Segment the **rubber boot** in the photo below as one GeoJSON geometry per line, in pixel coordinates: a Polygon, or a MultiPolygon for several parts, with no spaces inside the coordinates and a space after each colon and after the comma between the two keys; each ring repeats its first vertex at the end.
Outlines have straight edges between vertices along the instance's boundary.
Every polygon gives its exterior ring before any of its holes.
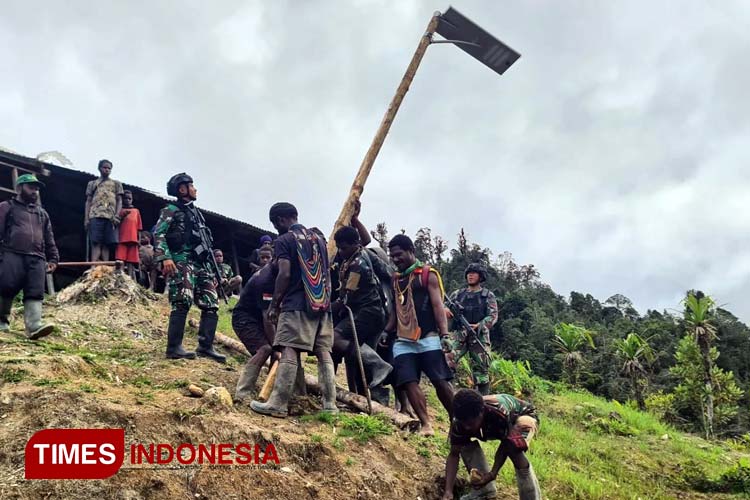
{"type": "Polygon", "coordinates": [[[375,401],[384,406],[390,406],[390,389],[385,386],[381,385],[371,389],[371,397],[373,401],[375,401]]]}
{"type": "Polygon", "coordinates": [[[336,405],[336,392],[334,368],[332,362],[325,362],[318,359],[318,378],[321,388],[323,403],[323,412],[330,413],[338,413],[339,411],[336,405]]]}
{"type": "Polygon", "coordinates": [[[276,378],[272,392],[267,402],[263,403],[255,400],[251,402],[250,406],[252,410],[258,413],[274,417],[283,418],[287,416],[288,412],[288,404],[291,396],[295,382],[297,370],[297,362],[282,358],[279,362],[276,374],[276,378]]]}
{"type": "Polygon", "coordinates": [[[14,298],[0,297],[0,332],[5,332],[10,330],[10,316],[13,299],[14,298]]]}
{"type": "Polygon", "coordinates": [[[530,463],[528,469],[515,469],[516,476],[519,493],[519,500],[541,500],[541,493],[538,481],[530,463]]]}
{"type": "Polygon", "coordinates": [[[489,395],[490,391],[490,384],[488,383],[477,384],[477,391],[482,395],[489,395]]]}
{"type": "Polygon", "coordinates": [[[363,344],[360,348],[360,352],[365,370],[370,376],[369,388],[373,388],[382,384],[382,383],[392,371],[393,367],[382,359],[369,345],[363,344]]]}
{"type": "Polygon", "coordinates": [[[187,311],[179,310],[174,310],[170,313],[167,334],[167,339],[166,358],[171,359],[194,359],[196,356],[194,352],[184,350],[182,343],[187,315],[187,311]]]}
{"type": "Polygon", "coordinates": [[[307,395],[307,392],[305,378],[305,374],[303,366],[299,364],[297,369],[294,390],[294,397],[303,397],[307,395]]]}
{"type": "Polygon", "coordinates": [[[217,362],[222,363],[226,363],[226,357],[213,350],[213,346],[218,320],[218,314],[214,311],[202,311],[198,331],[198,347],[196,350],[196,356],[210,358],[217,362]]]}
{"type": "Polygon", "coordinates": [[[234,399],[237,402],[241,402],[255,395],[255,385],[261,369],[261,366],[247,362],[237,384],[234,399]]]}
{"type": "Polygon", "coordinates": [[[29,339],[34,340],[47,336],[54,330],[54,325],[42,323],[42,300],[26,300],[24,303],[24,318],[26,331],[26,335],[29,339]]]}
{"type": "MultiPolygon", "coordinates": [[[[461,457],[469,473],[474,468],[483,473],[490,471],[486,458],[478,442],[473,441],[468,445],[463,447],[461,451],[461,457]]],[[[476,500],[493,499],[497,497],[496,482],[492,481],[480,489],[473,489],[468,493],[460,497],[460,500],[476,500]]]]}

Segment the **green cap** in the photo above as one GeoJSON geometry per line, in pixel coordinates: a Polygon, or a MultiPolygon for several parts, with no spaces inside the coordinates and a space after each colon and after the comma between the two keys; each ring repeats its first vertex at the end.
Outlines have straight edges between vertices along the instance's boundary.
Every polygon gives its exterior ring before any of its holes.
{"type": "Polygon", "coordinates": [[[16,183],[16,187],[17,187],[23,184],[36,184],[43,188],[44,184],[40,181],[37,178],[34,174],[25,174],[18,177],[16,183]]]}

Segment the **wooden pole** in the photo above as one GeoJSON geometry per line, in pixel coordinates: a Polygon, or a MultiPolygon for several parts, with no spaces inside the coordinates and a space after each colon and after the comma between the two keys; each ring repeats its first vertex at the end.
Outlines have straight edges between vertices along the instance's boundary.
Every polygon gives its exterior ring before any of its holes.
{"type": "Polygon", "coordinates": [[[234,270],[236,276],[241,276],[238,257],[237,249],[235,241],[233,237],[232,237],[230,241],[231,241],[231,248],[233,260],[234,270]]]}
{"type": "Polygon", "coordinates": [[[439,11],[431,18],[426,31],[420,40],[419,44],[390,104],[371,144],[362,162],[352,185],[348,196],[335,224],[328,242],[328,253],[331,261],[335,255],[336,249],[333,234],[341,227],[350,223],[355,203],[360,197],[369,174],[407,91],[408,91],[415,74],[428,47],[432,41],[432,36],[437,28],[440,15],[439,11]]]}
{"type": "Polygon", "coordinates": [[[102,266],[117,266],[122,264],[122,261],[89,261],[85,262],[59,262],[57,267],[79,267],[102,266]]]}
{"type": "Polygon", "coordinates": [[[277,371],[279,363],[277,360],[271,367],[269,371],[265,382],[259,394],[259,400],[265,401],[269,398],[275,383],[277,371]]]}

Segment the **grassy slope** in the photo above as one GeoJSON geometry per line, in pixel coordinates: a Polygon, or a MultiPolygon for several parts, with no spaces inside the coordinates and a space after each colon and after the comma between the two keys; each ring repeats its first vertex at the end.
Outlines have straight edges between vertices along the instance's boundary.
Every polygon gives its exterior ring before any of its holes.
{"type": "MultiPolygon", "coordinates": [[[[154,320],[163,329],[167,311],[162,306],[155,311],[129,309],[127,321],[107,310],[98,318],[88,308],[82,317],[70,310],[47,309],[61,321],[61,332],[43,342],[33,344],[16,335],[0,335],[0,381],[5,429],[15,429],[11,434],[0,431],[0,440],[11,453],[0,457],[0,490],[31,498],[44,493],[62,494],[66,483],[21,483],[19,487],[3,488],[17,480],[23,458],[18,454],[29,432],[46,426],[119,425],[134,421],[133,439],[137,442],[162,439],[178,441],[187,435],[198,441],[225,432],[228,439],[236,439],[235,432],[256,433],[273,432],[282,442],[293,467],[302,469],[291,483],[277,472],[263,472],[258,481],[245,484],[247,494],[268,494],[268,488],[286,488],[283,498],[301,498],[313,487],[320,498],[350,498],[347,492],[367,486],[387,499],[389,490],[406,498],[421,490],[414,483],[429,484],[442,474],[442,459],[447,452],[445,433],[449,422],[431,387],[426,390],[439,435],[429,439],[411,435],[379,435],[362,444],[356,436],[380,429],[374,422],[343,420],[325,423],[309,417],[285,422],[259,417],[241,407],[228,414],[209,409],[199,401],[181,395],[185,382],[226,385],[231,391],[243,359],[239,356],[223,366],[207,361],[173,363],[162,359],[163,333],[153,331],[154,320]],[[338,486],[332,485],[319,470],[305,462],[323,452],[337,476],[338,486]],[[82,408],[84,412],[70,412],[71,407],[82,408]],[[348,434],[344,431],[348,424],[354,430],[348,434]],[[35,408],[42,400],[49,404],[35,408]]],[[[686,479],[698,466],[709,477],[714,479],[744,456],[725,444],[710,444],[701,439],[678,432],[647,414],[583,393],[543,384],[547,389],[536,394],[535,402],[542,416],[541,432],[532,444],[529,456],[539,476],[545,499],[628,499],[709,498],[691,489],[686,479]],[[620,420],[609,417],[615,411],[620,420]]],[[[156,481],[171,493],[182,496],[183,481],[171,474],[152,472],[116,476],[112,488],[129,488],[145,495],[152,487],[142,485],[156,481]]],[[[240,478],[227,471],[224,484],[216,474],[197,475],[191,491],[224,491],[240,478]]],[[[110,484],[84,483],[74,497],[107,494],[110,484]]],[[[501,494],[514,497],[514,476],[509,462],[502,472],[501,494]]],[[[230,333],[229,314],[222,314],[219,330],[230,333]]],[[[192,327],[185,342],[189,348],[196,343],[192,327]]],[[[496,446],[492,442],[485,447],[490,460],[496,446]]],[[[311,358],[305,368],[315,370],[311,358]]],[[[714,495],[710,498],[732,498],[728,495],[714,495]]]]}

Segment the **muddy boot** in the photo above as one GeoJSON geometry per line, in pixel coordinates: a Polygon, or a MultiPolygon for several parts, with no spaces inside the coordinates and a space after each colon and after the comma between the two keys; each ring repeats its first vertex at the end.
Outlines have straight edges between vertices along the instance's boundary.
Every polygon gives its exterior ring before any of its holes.
{"type": "Polygon", "coordinates": [[[392,371],[393,367],[382,359],[369,345],[363,344],[360,348],[360,352],[365,370],[369,374],[370,378],[369,387],[372,388],[382,384],[382,383],[392,371]]]}
{"type": "Polygon", "coordinates": [[[198,332],[198,341],[199,345],[196,351],[196,355],[200,357],[208,357],[220,363],[226,363],[226,357],[213,350],[213,346],[218,320],[218,314],[214,311],[202,311],[198,332]]]}
{"type": "Polygon", "coordinates": [[[541,494],[539,484],[530,463],[528,469],[515,469],[516,476],[519,493],[519,500],[541,500],[541,494]]]}
{"type": "Polygon", "coordinates": [[[47,336],[54,330],[54,325],[48,324],[46,325],[42,323],[42,300],[28,300],[24,302],[24,318],[26,331],[26,335],[29,339],[34,340],[47,336]]]}
{"type": "Polygon", "coordinates": [[[371,389],[371,397],[373,401],[375,401],[384,406],[389,406],[390,402],[390,388],[381,385],[371,389]]]}
{"type": "Polygon", "coordinates": [[[276,374],[276,378],[272,392],[267,402],[252,401],[250,406],[252,410],[258,413],[275,417],[282,418],[286,417],[288,413],[288,403],[291,397],[296,378],[297,368],[296,362],[284,359],[280,359],[276,374]]]}
{"type": "Polygon", "coordinates": [[[330,413],[338,413],[339,411],[336,405],[336,395],[335,376],[332,362],[325,362],[318,360],[318,378],[321,389],[323,404],[323,412],[330,413]]]}
{"type": "Polygon", "coordinates": [[[305,374],[303,366],[299,363],[297,370],[295,384],[293,393],[295,397],[303,397],[307,395],[306,385],[305,378],[305,374]]]}
{"type": "Polygon", "coordinates": [[[490,384],[488,383],[481,383],[483,384],[478,384],[476,390],[482,395],[489,395],[490,391],[490,384]]]}
{"type": "Polygon", "coordinates": [[[5,332],[10,330],[10,316],[13,299],[14,298],[0,297],[0,332],[5,332]]]}
{"type": "Polygon", "coordinates": [[[247,399],[252,398],[255,394],[255,385],[260,372],[261,366],[256,365],[248,362],[245,367],[238,381],[234,398],[235,402],[241,402],[247,399]]]}
{"type": "Polygon", "coordinates": [[[170,313],[167,334],[167,339],[166,358],[173,359],[193,359],[196,357],[195,353],[184,350],[182,343],[187,315],[187,311],[179,310],[174,310],[170,313]]]}
{"type": "MultiPolygon", "coordinates": [[[[490,469],[485,456],[478,442],[473,441],[468,445],[463,447],[461,451],[461,457],[469,473],[474,468],[481,472],[489,472],[490,469]]],[[[461,500],[477,500],[492,499],[496,498],[497,494],[495,482],[493,481],[479,489],[473,489],[468,493],[460,497],[461,500]]]]}

